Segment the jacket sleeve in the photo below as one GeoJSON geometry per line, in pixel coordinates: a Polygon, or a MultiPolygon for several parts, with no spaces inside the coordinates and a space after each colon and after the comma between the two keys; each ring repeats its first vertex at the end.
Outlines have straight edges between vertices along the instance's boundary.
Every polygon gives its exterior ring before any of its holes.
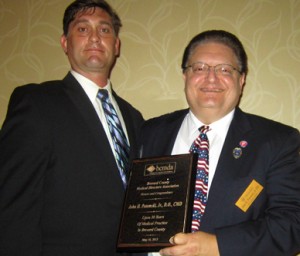
{"type": "Polygon", "coordinates": [[[268,196],[267,208],[260,219],[251,220],[235,225],[220,228],[216,230],[217,238],[220,254],[225,256],[240,255],[258,255],[294,255],[300,251],[300,159],[299,155],[300,143],[300,139],[299,132],[294,129],[289,129],[289,132],[283,133],[275,139],[268,143],[269,152],[259,152],[262,154],[269,154],[270,159],[268,167],[265,171],[266,173],[266,192],[268,196]]]}
{"type": "Polygon", "coordinates": [[[49,145],[47,141],[50,134],[46,134],[47,129],[40,109],[25,88],[17,88],[12,94],[8,108],[7,116],[0,134],[0,255],[7,256],[30,255],[32,256],[41,255],[41,231],[39,222],[42,208],[42,190],[45,171],[49,162],[49,145]]]}

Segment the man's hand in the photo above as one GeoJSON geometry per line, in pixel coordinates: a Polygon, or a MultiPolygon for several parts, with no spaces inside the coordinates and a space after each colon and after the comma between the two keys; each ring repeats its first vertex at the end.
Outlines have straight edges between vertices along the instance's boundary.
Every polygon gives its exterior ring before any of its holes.
{"type": "Polygon", "coordinates": [[[211,234],[199,231],[199,232],[185,234],[183,233],[179,233],[174,236],[170,238],[170,242],[173,246],[162,249],[159,253],[164,256],[220,256],[219,252],[216,236],[211,234]]]}

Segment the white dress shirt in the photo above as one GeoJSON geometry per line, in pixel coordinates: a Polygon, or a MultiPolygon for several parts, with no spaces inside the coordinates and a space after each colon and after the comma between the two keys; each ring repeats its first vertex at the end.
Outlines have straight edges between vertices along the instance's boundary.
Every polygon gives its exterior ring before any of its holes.
{"type": "MultiPolygon", "coordinates": [[[[234,110],[233,110],[221,119],[213,123],[209,124],[210,130],[206,133],[209,141],[209,170],[208,191],[208,195],[217,165],[226,136],[231,122],[234,114],[234,110]]],[[[175,141],[172,151],[172,155],[189,153],[190,148],[195,139],[199,136],[200,133],[198,129],[205,124],[199,121],[193,113],[190,111],[185,117],[180,128],[175,141]]],[[[148,253],[148,256],[159,256],[159,253],[148,253]]]]}
{"type": "MultiPolygon", "coordinates": [[[[215,172],[221,151],[231,122],[234,114],[234,110],[219,120],[209,125],[210,129],[207,133],[207,135],[209,142],[209,170],[208,193],[210,188],[215,172]]],[[[172,155],[179,154],[183,154],[188,153],[193,142],[198,137],[200,133],[198,129],[205,124],[201,123],[195,116],[190,110],[184,119],[179,131],[172,150],[172,155]]]]}

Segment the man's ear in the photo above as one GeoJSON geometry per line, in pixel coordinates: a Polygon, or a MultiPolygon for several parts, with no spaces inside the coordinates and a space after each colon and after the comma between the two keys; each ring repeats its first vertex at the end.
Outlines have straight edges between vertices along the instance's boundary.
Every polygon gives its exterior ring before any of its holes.
{"type": "Polygon", "coordinates": [[[240,76],[239,81],[239,82],[241,90],[242,91],[245,84],[246,76],[246,74],[244,73],[240,76]]]}
{"type": "Polygon", "coordinates": [[[67,39],[65,35],[62,35],[60,39],[61,46],[65,54],[67,55],[67,39]]]}
{"type": "Polygon", "coordinates": [[[184,83],[185,83],[187,78],[186,77],[186,72],[184,72],[183,71],[182,76],[184,83]]]}
{"type": "Polygon", "coordinates": [[[116,38],[115,47],[115,56],[119,57],[120,53],[121,42],[120,41],[119,37],[116,38]]]}

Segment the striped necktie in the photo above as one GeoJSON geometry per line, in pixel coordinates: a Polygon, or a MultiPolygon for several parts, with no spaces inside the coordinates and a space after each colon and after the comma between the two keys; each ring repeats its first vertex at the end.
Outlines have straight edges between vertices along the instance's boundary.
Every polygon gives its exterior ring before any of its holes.
{"type": "Polygon", "coordinates": [[[192,226],[191,228],[192,232],[198,231],[200,226],[202,217],[203,217],[207,201],[208,180],[209,158],[209,143],[207,135],[207,131],[209,131],[209,126],[203,126],[199,128],[200,134],[193,143],[190,149],[190,153],[197,153],[198,155],[197,169],[195,189],[194,204],[193,209],[192,226]]]}
{"type": "Polygon", "coordinates": [[[126,188],[127,180],[126,175],[129,165],[129,144],[126,137],[122,127],[121,123],[115,110],[109,98],[108,91],[105,89],[100,89],[96,97],[100,99],[102,106],[106,119],[111,136],[116,154],[116,160],[121,178],[125,189],[126,188]]]}

